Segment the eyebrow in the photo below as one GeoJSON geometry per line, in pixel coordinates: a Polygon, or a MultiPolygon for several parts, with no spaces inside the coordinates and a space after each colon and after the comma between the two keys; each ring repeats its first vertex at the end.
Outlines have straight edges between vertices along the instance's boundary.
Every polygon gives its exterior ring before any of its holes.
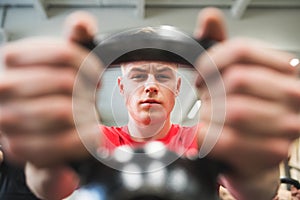
{"type": "Polygon", "coordinates": [[[164,67],[160,69],[155,70],[157,71],[156,72],[160,73],[165,72],[173,72],[173,70],[168,67],[164,67]]]}
{"type": "Polygon", "coordinates": [[[128,73],[135,72],[148,72],[146,71],[148,70],[137,67],[133,67],[135,68],[130,69],[128,73]]]}
{"type": "MultiPolygon", "coordinates": [[[[173,73],[173,69],[169,68],[171,67],[164,66],[160,66],[160,67],[157,68],[159,69],[155,69],[156,74],[157,73],[161,73],[165,72],[169,73],[173,73]]],[[[148,71],[148,69],[146,69],[139,67],[134,67],[130,69],[127,74],[130,74],[136,72],[147,73],[148,71]]]]}

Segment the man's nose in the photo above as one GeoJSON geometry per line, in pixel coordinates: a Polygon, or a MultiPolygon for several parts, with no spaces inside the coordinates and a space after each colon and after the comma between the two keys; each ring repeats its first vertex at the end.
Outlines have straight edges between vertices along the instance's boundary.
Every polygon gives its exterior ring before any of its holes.
{"type": "Polygon", "coordinates": [[[158,87],[157,83],[155,79],[155,77],[151,76],[150,75],[146,83],[145,84],[145,92],[148,93],[152,93],[150,94],[154,93],[158,93],[158,87]]]}
{"type": "Polygon", "coordinates": [[[151,84],[147,84],[145,87],[145,92],[151,94],[157,94],[158,92],[158,88],[156,84],[157,83],[149,83],[151,84]]]}

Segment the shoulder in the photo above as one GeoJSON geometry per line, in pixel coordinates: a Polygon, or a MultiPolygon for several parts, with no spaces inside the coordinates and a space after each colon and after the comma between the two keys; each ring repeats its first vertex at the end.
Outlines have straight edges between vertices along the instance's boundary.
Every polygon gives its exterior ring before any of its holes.
{"type": "Polygon", "coordinates": [[[181,152],[183,147],[184,150],[198,149],[197,136],[197,131],[199,127],[199,125],[189,126],[182,126],[177,124],[173,124],[171,129],[169,133],[169,139],[168,146],[172,149],[170,150],[174,150],[177,152],[181,152]]]}
{"type": "Polygon", "coordinates": [[[129,134],[128,135],[127,126],[118,127],[112,126],[112,127],[101,125],[100,126],[100,130],[102,134],[102,139],[104,143],[108,149],[114,149],[114,148],[122,145],[131,144],[132,142],[132,141],[129,134]]]}
{"type": "Polygon", "coordinates": [[[181,136],[182,137],[191,137],[192,135],[196,135],[197,131],[201,128],[201,124],[197,124],[192,126],[183,126],[176,124],[174,124],[173,127],[177,130],[177,134],[181,136]]]}
{"type": "Polygon", "coordinates": [[[107,134],[119,134],[125,131],[122,131],[126,128],[125,127],[121,127],[111,126],[100,125],[100,127],[99,125],[100,131],[104,132],[102,133],[106,135],[107,134]]]}

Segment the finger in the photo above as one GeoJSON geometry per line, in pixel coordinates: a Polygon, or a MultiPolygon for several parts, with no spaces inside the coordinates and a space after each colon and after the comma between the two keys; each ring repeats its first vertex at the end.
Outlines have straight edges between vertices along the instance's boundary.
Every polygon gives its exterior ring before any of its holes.
{"type": "Polygon", "coordinates": [[[97,67],[101,66],[100,61],[99,63],[98,58],[93,55],[90,55],[88,51],[75,44],[61,40],[52,38],[30,38],[10,43],[4,46],[0,50],[2,57],[4,66],[9,67],[16,67],[32,65],[60,65],[71,66],[75,68],[79,68],[84,62],[90,62],[97,67]],[[89,60],[85,61],[88,55],[89,60]]]}
{"type": "Polygon", "coordinates": [[[200,12],[198,16],[194,33],[194,37],[198,39],[210,39],[214,40],[219,41],[225,40],[227,36],[225,23],[224,21],[224,17],[221,11],[215,8],[205,8],[200,12]]]}
{"type": "MultiPolygon", "coordinates": [[[[222,133],[213,149],[210,153],[210,155],[217,159],[225,162],[231,166],[236,166],[231,170],[239,170],[243,174],[254,174],[263,170],[269,169],[275,165],[279,164],[284,158],[287,158],[289,152],[289,148],[292,142],[291,140],[279,138],[272,138],[264,136],[259,137],[251,135],[246,135],[242,133],[235,129],[225,126],[222,133]],[[249,169],[249,165],[253,167],[249,169]],[[247,169],[251,171],[243,171],[247,169]]],[[[205,125],[202,130],[202,134],[211,134],[204,132],[208,130],[205,125]]],[[[239,172],[235,171],[235,174],[239,172]]]]}
{"type": "Polygon", "coordinates": [[[17,98],[22,98],[35,97],[47,95],[52,94],[61,94],[70,95],[72,94],[73,86],[75,80],[75,76],[76,72],[70,67],[63,66],[60,68],[55,68],[47,66],[34,66],[36,67],[18,68],[9,70],[4,74],[0,75],[0,102],[10,101],[10,99],[17,98]]]}
{"type": "MultiPolygon", "coordinates": [[[[247,96],[238,95],[234,96],[228,96],[226,100],[226,105],[225,110],[219,110],[226,113],[225,126],[229,126],[238,130],[242,133],[246,134],[255,135],[263,135],[273,137],[280,137],[292,139],[298,138],[300,133],[300,119],[299,115],[296,111],[292,111],[289,107],[281,104],[247,96]]],[[[219,123],[217,117],[213,115],[212,111],[213,105],[208,101],[203,101],[202,103],[203,105],[200,111],[200,116],[201,120],[207,123],[219,123]]]]}
{"type": "Polygon", "coordinates": [[[76,130],[72,129],[70,130],[53,135],[54,134],[44,135],[27,135],[17,134],[13,136],[6,137],[3,141],[3,146],[5,150],[7,157],[12,160],[17,161],[30,161],[39,166],[47,166],[59,163],[64,162],[69,159],[73,159],[77,157],[82,158],[83,156],[88,154],[80,139],[77,134],[76,130]]]}
{"type": "Polygon", "coordinates": [[[38,38],[40,39],[26,39],[8,44],[1,48],[0,49],[0,53],[3,57],[3,63],[8,69],[15,68],[37,66],[47,66],[58,67],[65,66],[70,67],[76,71],[80,68],[80,70],[76,77],[86,77],[80,80],[86,80],[95,85],[98,83],[99,76],[104,68],[103,64],[101,62],[96,55],[90,53],[86,50],[75,44],[69,42],[61,41],[63,40],[58,41],[54,39],[38,38]]]}
{"type": "Polygon", "coordinates": [[[38,98],[22,100],[23,101],[12,101],[2,104],[1,105],[0,127],[4,134],[8,134],[10,135],[18,133],[27,134],[38,134],[53,133],[76,126],[74,124],[72,109],[72,99],[64,96],[47,96],[38,98]]]}
{"type": "Polygon", "coordinates": [[[70,41],[80,43],[86,43],[90,41],[93,41],[93,39],[97,32],[97,22],[95,18],[93,16],[86,12],[81,11],[77,11],[68,16],[65,22],[64,33],[66,38],[70,41]]]}
{"type": "MultiPolygon", "coordinates": [[[[69,143],[67,142],[73,142],[76,136],[74,132],[62,132],[54,137],[50,135],[45,135],[41,136],[37,135],[31,135],[17,134],[12,136],[6,137],[3,141],[3,147],[6,151],[5,150],[6,154],[10,161],[15,162],[19,162],[30,161],[34,163],[39,166],[48,166],[54,164],[55,162],[59,163],[63,162],[66,155],[64,155],[66,151],[66,147],[69,143]]],[[[80,148],[80,143],[78,143],[78,148],[80,148]]]]}
{"type": "MultiPolygon", "coordinates": [[[[259,66],[254,65],[238,64],[233,65],[222,73],[223,81],[226,91],[226,95],[239,94],[254,96],[263,99],[272,101],[281,102],[295,110],[295,111],[300,109],[300,89],[300,82],[298,79],[271,69],[266,68],[262,68],[259,66]]],[[[211,85],[209,89],[206,87],[201,88],[200,93],[204,98],[214,98],[210,96],[209,91],[214,91],[214,97],[219,96],[215,93],[218,92],[218,84],[214,80],[215,84],[211,85]]],[[[219,91],[219,95],[223,95],[225,94],[219,91]]]]}
{"type": "Polygon", "coordinates": [[[220,44],[217,44],[212,48],[208,50],[208,54],[202,54],[196,62],[195,66],[198,71],[202,77],[199,76],[196,82],[196,86],[200,87],[203,83],[205,77],[213,76],[215,74],[219,73],[228,68],[233,64],[240,63],[258,65],[282,72],[283,73],[297,75],[297,68],[290,65],[290,61],[296,57],[291,54],[284,52],[278,51],[262,45],[255,41],[247,39],[236,39],[234,40],[226,41],[220,44]]]}

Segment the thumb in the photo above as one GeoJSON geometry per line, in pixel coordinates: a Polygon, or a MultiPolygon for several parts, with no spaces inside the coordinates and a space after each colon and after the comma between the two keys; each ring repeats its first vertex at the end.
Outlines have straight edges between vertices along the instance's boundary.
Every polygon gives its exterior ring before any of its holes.
{"type": "Polygon", "coordinates": [[[217,41],[221,41],[226,39],[227,35],[225,23],[224,18],[224,16],[220,10],[215,8],[204,8],[199,14],[197,20],[196,27],[194,33],[194,37],[197,39],[209,39],[217,41]]]}
{"type": "Polygon", "coordinates": [[[77,11],[68,16],[65,22],[64,31],[65,38],[70,41],[79,43],[84,44],[86,44],[92,41],[97,32],[97,22],[95,18],[90,14],[86,12],[81,11],[77,11]]]}

